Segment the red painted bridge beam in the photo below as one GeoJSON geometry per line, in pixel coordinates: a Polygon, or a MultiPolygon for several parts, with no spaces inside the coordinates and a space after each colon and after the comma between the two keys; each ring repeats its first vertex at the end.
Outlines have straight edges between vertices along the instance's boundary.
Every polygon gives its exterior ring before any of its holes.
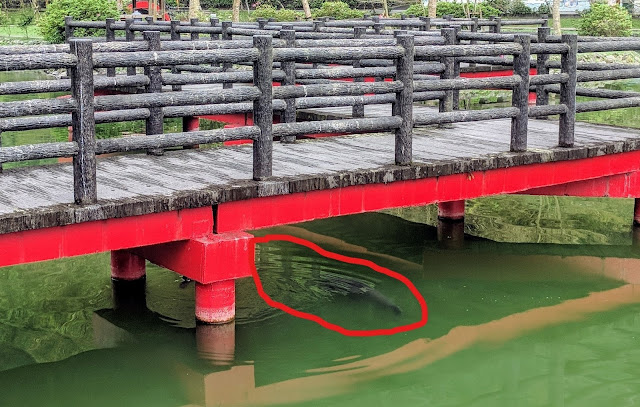
{"type": "Polygon", "coordinates": [[[253,199],[219,204],[214,229],[216,233],[257,229],[312,220],[399,207],[418,206],[439,202],[458,201],[492,195],[519,193],[545,187],[561,188],[565,184],[619,175],[629,177],[629,182],[618,187],[609,187],[609,197],[640,197],[640,190],[635,173],[640,171],[640,150],[584,159],[528,165],[414,180],[398,181],[386,184],[373,184],[253,199]]]}
{"type": "Polygon", "coordinates": [[[204,207],[121,218],[116,218],[41,229],[4,234],[0,234],[0,267],[75,256],[125,249],[199,237],[209,234],[213,229],[213,213],[211,207],[204,207]]]}

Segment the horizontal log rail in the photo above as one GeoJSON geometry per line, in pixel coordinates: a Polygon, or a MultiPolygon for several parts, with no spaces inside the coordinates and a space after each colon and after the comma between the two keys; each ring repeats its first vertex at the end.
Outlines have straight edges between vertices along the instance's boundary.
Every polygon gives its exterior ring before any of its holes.
{"type": "MultiPolygon", "coordinates": [[[[28,81],[12,82],[0,83],[0,95],[12,95],[34,93],[57,92],[69,92],[71,89],[71,81],[68,79],[61,79],[59,80],[50,80],[28,81]]],[[[143,75],[136,75],[132,76],[120,76],[116,77],[94,76],[94,89],[108,89],[124,87],[131,87],[146,86],[149,82],[149,78],[143,75]]]]}
{"type": "Polygon", "coordinates": [[[197,131],[149,135],[144,137],[134,136],[126,136],[118,138],[96,140],[96,154],[103,154],[160,148],[162,149],[183,146],[216,143],[228,141],[251,139],[259,138],[260,130],[257,126],[245,126],[245,127],[226,129],[220,129],[205,131],[197,131]]]}
{"type": "Polygon", "coordinates": [[[101,111],[158,107],[210,104],[232,103],[255,100],[261,96],[261,92],[257,88],[252,86],[221,90],[216,92],[206,91],[179,91],[165,92],[156,94],[152,93],[148,93],[127,95],[117,95],[97,96],[93,99],[96,110],[101,111]]]}

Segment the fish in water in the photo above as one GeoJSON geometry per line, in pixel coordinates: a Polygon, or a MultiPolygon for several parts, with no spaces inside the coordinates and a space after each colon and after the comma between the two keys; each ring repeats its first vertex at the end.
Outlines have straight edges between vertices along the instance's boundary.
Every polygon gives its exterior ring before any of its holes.
{"type": "Polygon", "coordinates": [[[370,285],[367,284],[357,279],[344,276],[339,276],[332,273],[330,276],[323,276],[321,279],[321,286],[333,293],[344,295],[355,295],[362,296],[385,308],[390,309],[397,315],[401,314],[402,312],[401,308],[392,301],[370,285]]]}

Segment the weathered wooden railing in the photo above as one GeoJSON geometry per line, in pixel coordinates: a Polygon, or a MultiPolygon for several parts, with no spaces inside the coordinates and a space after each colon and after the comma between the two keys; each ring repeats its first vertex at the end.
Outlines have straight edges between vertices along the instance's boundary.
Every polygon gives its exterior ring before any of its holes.
{"type": "Polygon", "coordinates": [[[404,16],[400,19],[383,19],[375,16],[357,20],[344,20],[336,21],[331,18],[321,18],[314,21],[299,21],[280,23],[265,19],[259,19],[255,22],[246,22],[240,23],[222,22],[216,17],[210,18],[209,22],[201,22],[197,19],[192,19],[188,22],[172,21],[154,21],[152,17],[122,22],[111,19],[104,21],[77,21],[70,17],[65,18],[65,35],[68,40],[74,37],[75,28],[103,29],[106,31],[105,40],[110,41],[121,39],[134,40],[136,32],[152,30],[170,34],[167,38],[174,40],[181,39],[182,34],[188,34],[190,40],[197,40],[201,34],[210,36],[210,39],[231,39],[233,35],[247,36],[276,34],[281,30],[289,27],[297,32],[298,38],[315,39],[354,38],[354,28],[364,29],[366,34],[375,35],[393,34],[393,29],[410,30],[415,36],[437,34],[430,29],[445,28],[452,25],[458,25],[475,32],[485,27],[494,33],[501,33],[501,26],[547,26],[547,16],[535,19],[502,20],[497,17],[486,19],[473,18],[469,19],[439,18],[441,19],[417,18],[404,16]],[[116,36],[116,31],[124,31],[125,35],[121,37],[116,36]]]}
{"type": "MultiPolygon", "coordinates": [[[[540,27],[535,39],[537,44],[532,45],[532,52],[537,54],[536,60],[530,60],[530,66],[537,68],[537,75],[532,78],[531,85],[536,91],[536,110],[541,118],[548,115],[541,113],[556,114],[561,113],[561,132],[567,134],[566,139],[560,141],[560,145],[569,145],[573,143],[572,132],[562,131],[564,127],[571,128],[575,119],[567,116],[578,113],[640,106],[640,92],[607,90],[578,86],[578,83],[638,78],[640,74],[640,64],[577,62],[577,54],[614,51],[640,51],[640,40],[626,37],[594,37],[584,36],[569,40],[565,37],[551,36],[549,27],[540,27]],[[540,53],[540,49],[557,50],[563,41],[570,47],[570,51],[559,61],[550,61],[547,53],[540,53]],[[560,94],[560,105],[549,106],[548,93],[560,94]],[[574,96],[605,98],[602,100],[576,102],[574,96]],[[542,80],[543,77],[558,79],[561,83],[552,83],[542,80]],[[549,69],[561,69],[561,73],[549,75],[549,69]],[[566,105],[568,109],[566,114],[559,112],[566,105]]],[[[514,35],[458,32],[458,38],[467,40],[501,42],[513,41],[514,35]]],[[[495,57],[463,58],[459,61],[487,63],[512,67],[515,61],[505,56],[495,57]]]]}
{"type": "Polygon", "coordinates": [[[43,69],[70,69],[70,79],[8,83],[0,84],[0,94],[19,94],[71,90],[71,98],[0,103],[0,132],[72,125],[73,141],[0,148],[0,163],[45,158],[74,157],[74,200],[81,205],[96,202],[95,155],[136,150],[159,154],[166,148],[244,139],[253,140],[254,180],[265,180],[271,176],[271,150],[274,136],[291,143],[297,135],[320,132],[327,133],[394,131],[396,136],[395,164],[408,166],[412,160],[412,126],[507,118],[511,119],[511,152],[526,151],[528,117],[560,115],[559,146],[573,146],[575,111],[601,110],[640,105],[640,98],[631,92],[581,90],[575,85],[581,81],[639,77],[640,67],[615,70],[582,71],[576,61],[577,52],[640,49],[640,41],[617,41],[606,44],[600,41],[579,42],[575,36],[551,37],[546,28],[541,28],[542,41],[531,44],[531,36],[488,33],[473,37],[474,44],[463,44],[469,40],[455,26],[441,31],[442,45],[421,41],[425,38],[400,33],[394,38],[349,40],[350,47],[340,47],[337,40],[299,40],[294,30],[281,30],[275,40],[272,35],[256,36],[250,41],[229,40],[161,41],[158,31],[144,33],[144,41],[96,43],[86,40],[72,40],[70,44],[32,47],[0,47],[3,57],[0,66],[6,70],[43,69]],[[255,125],[229,129],[162,134],[162,118],[253,112],[255,125]],[[358,117],[342,120],[296,122],[296,108],[393,103],[393,117],[369,118],[358,117]],[[467,89],[506,89],[512,91],[512,107],[477,111],[458,110],[454,92],[467,89]],[[499,59],[513,67],[514,75],[500,78],[459,79],[459,62],[475,58],[499,59]],[[95,140],[95,123],[146,119],[146,137],[125,136],[120,138],[95,140]],[[163,73],[161,68],[171,66],[208,66],[214,64],[251,64],[251,71],[191,73],[163,73]],[[162,85],[210,84],[215,83],[247,83],[251,85],[215,91],[163,91],[162,85]],[[560,104],[528,107],[527,96],[531,87],[560,94],[560,104]],[[440,113],[413,115],[412,102],[421,100],[440,100],[440,113]],[[94,89],[129,87],[145,88],[145,93],[93,97],[94,89]],[[94,68],[111,69],[144,67],[145,73],[110,77],[92,74],[94,68]],[[369,76],[389,78],[390,82],[335,82],[336,78],[363,78],[369,76]],[[612,99],[575,104],[575,96],[581,92],[612,99]],[[561,54],[560,63],[547,61],[547,54],[561,54]],[[273,112],[281,112],[282,123],[272,124],[273,112]],[[529,78],[529,67],[537,65],[539,74],[529,78]],[[326,81],[295,87],[304,80],[326,81]],[[561,67],[560,74],[541,70],[547,68],[561,67]],[[309,64],[342,64],[336,68],[309,64]],[[282,86],[271,88],[274,81],[281,82],[282,86]]]}

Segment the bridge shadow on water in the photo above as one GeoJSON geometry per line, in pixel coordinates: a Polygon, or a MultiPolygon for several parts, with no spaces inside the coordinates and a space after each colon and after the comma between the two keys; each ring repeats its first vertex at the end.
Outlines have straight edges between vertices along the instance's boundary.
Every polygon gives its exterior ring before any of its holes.
{"type": "MultiPolygon", "coordinates": [[[[442,223],[438,228],[379,213],[373,213],[269,229],[259,233],[285,233],[310,240],[330,251],[371,260],[407,276],[427,299],[430,322],[423,328],[399,335],[368,338],[349,338],[266,307],[255,293],[252,280],[238,280],[238,320],[228,325],[187,325],[172,313],[151,310],[145,295],[152,288],[145,284],[113,285],[113,307],[95,311],[91,318],[95,349],[57,362],[32,364],[0,372],[0,397],[0,405],[187,406],[310,404],[377,404],[394,401],[401,405],[410,405],[412,399],[435,405],[527,405],[534,399],[546,405],[563,405],[564,401],[578,402],[588,387],[592,393],[588,406],[604,396],[623,399],[633,392],[631,384],[640,378],[631,372],[638,349],[629,346],[629,335],[640,332],[640,253],[631,246],[513,245],[464,235],[463,223],[442,223]],[[619,376],[614,393],[603,376],[615,373],[619,376]],[[608,341],[606,356],[593,355],[608,341]],[[627,370],[619,362],[630,363],[627,370]]],[[[259,247],[256,264],[267,289],[291,306],[318,313],[334,322],[367,327],[420,319],[418,306],[401,285],[358,269],[344,269],[289,243],[270,243],[259,247]],[[327,292],[325,283],[337,276],[361,282],[401,308],[401,316],[364,297],[327,292]]]]}

